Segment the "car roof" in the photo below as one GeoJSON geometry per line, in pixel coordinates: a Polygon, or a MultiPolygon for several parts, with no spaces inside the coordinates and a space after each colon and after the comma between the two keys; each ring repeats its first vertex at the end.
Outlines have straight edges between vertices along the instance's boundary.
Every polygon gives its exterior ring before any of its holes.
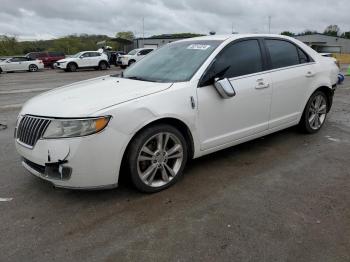
{"type": "Polygon", "coordinates": [[[234,40],[243,38],[256,37],[265,37],[287,39],[291,39],[290,37],[282,35],[274,34],[229,34],[225,35],[212,35],[189,38],[181,40],[179,41],[188,41],[199,40],[203,41],[214,40],[222,41],[229,40],[234,40]]]}

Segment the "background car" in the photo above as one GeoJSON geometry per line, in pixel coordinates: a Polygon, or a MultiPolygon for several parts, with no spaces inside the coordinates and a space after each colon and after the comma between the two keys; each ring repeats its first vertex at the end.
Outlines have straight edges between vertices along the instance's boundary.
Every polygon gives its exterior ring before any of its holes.
{"type": "Polygon", "coordinates": [[[119,56],[127,54],[125,52],[121,51],[111,51],[107,50],[109,51],[104,51],[104,52],[108,57],[108,61],[110,65],[114,65],[116,66],[118,65],[118,61],[117,61],[119,56]]]}
{"type": "Polygon", "coordinates": [[[25,55],[27,57],[33,60],[37,59],[43,61],[45,67],[49,67],[54,68],[54,63],[57,62],[57,61],[65,58],[65,54],[63,52],[57,51],[50,51],[48,52],[31,52],[25,55]]]}
{"type": "Polygon", "coordinates": [[[27,57],[11,57],[13,58],[9,58],[2,61],[0,61],[0,73],[3,72],[24,71],[36,72],[40,69],[44,69],[44,65],[42,61],[40,60],[33,60],[27,57]]]}
{"type": "Polygon", "coordinates": [[[143,58],[146,55],[154,50],[155,49],[147,48],[138,48],[140,49],[135,49],[131,51],[126,55],[122,55],[118,57],[118,62],[121,67],[121,68],[125,69],[128,65],[129,66],[143,58]]]}
{"type": "Polygon", "coordinates": [[[101,70],[105,70],[110,66],[108,62],[108,57],[105,53],[101,53],[96,51],[84,51],[76,54],[70,57],[60,60],[59,60],[54,64],[56,68],[62,69],[69,72],[74,72],[78,69],[83,68],[93,68],[97,70],[99,69],[101,70]]]}

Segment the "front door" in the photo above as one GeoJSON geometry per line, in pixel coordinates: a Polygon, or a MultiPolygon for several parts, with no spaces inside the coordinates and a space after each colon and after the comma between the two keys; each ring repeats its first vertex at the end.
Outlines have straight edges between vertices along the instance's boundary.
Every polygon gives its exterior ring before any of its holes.
{"type": "Polygon", "coordinates": [[[197,88],[198,108],[198,122],[201,144],[201,150],[206,150],[232,142],[243,138],[248,137],[268,129],[268,125],[272,92],[270,74],[265,72],[265,67],[259,41],[255,39],[250,39],[232,43],[227,46],[219,53],[213,66],[215,74],[218,78],[228,78],[235,90],[236,94],[234,97],[227,99],[222,99],[212,84],[197,88]]]}

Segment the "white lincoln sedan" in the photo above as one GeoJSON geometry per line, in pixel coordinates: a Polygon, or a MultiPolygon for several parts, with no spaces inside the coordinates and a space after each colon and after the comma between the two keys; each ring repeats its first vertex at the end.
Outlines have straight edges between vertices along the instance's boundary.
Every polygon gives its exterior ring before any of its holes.
{"type": "Polygon", "coordinates": [[[151,53],[127,70],[120,76],[114,75],[101,77],[65,86],[37,96],[26,103],[19,115],[15,132],[16,147],[22,158],[22,164],[31,173],[60,187],[76,189],[91,189],[116,187],[122,171],[129,175],[136,188],[144,192],[156,192],[173,185],[182,175],[188,159],[195,158],[263,136],[298,124],[306,133],[314,133],[320,130],[331,107],[339,69],[333,60],[322,56],[304,44],[292,38],[276,35],[229,35],[225,36],[209,36],[182,40],[167,45],[151,53]]]}

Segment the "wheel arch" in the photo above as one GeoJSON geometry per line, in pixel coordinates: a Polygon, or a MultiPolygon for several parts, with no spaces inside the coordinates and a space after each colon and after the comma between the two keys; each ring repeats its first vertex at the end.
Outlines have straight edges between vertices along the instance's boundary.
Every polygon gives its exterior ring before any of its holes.
{"type": "Polygon", "coordinates": [[[69,61],[71,62],[68,62],[66,67],[68,68],[70,64],[75,64],[76,67],[79,68],[78,64],[74,61],[69,61]]]}
{"type": "Polygon", "coordinates": [[[195,148],[194,141],[192,133],[187,125],[182,121],[176,118],[172,117],[164,117],[166,118],[162,118],[154,120],[144,125],[135,132],[129,141],[124,151],[121,164],[121,168],[124,168],[126,163],[128,152],[130,150],[130,146],[135,137],[146,128],[150,127],[150,126],[162,124],[167,124],[172,126],[178,129],[184,137],[187,143],[188,147],[188,155],[191,160],[194,156],[195,148]]]}
{"type": "Polygon", "coordinates": [[[315,92],[320,91],[324,93],[326,95],[328,107],[327,108],[327,113],[329,112],[333,103],[333,99],[334,91],[333,89],[327,86],[324,85],[319,87],[309,96],[308,101],[310,98],[315,92]]]}
{"type": "Polygon", "coordinates": [[[108,61],[104,60],[100,60],[99,62],[99,66],[101,63],[106,63],[108,65],[109,64],[108,61]]]}

